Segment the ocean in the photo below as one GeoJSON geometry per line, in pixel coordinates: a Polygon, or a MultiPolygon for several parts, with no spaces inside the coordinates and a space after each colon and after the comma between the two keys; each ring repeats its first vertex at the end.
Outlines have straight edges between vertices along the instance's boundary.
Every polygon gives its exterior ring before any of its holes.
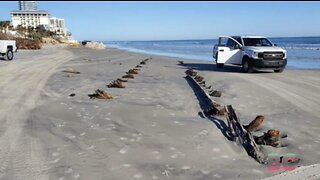
{"type": "MultiPolygon", "coordinates": [[[[217,44],[217,39],[209,39],[207,40],[179,40],[157,41],[105,41],[104,43],[109,47],[127,50],[132,52],[136,52],[156,55],[160,55],[188,59],[209,61],[213,61],[212,54],[213,45],[217,44]]],[[[282,47],[287,50],[288,62],[287,68],[300,69],[320,69],[320,37],[290,37],[286,38],[268,38],[274,43],[278,45],[276,46],[282,47]]]]}

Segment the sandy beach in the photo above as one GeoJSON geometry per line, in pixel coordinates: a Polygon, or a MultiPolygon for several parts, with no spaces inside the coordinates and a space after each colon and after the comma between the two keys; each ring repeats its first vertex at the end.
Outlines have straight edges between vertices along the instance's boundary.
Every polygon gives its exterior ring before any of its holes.
{"type": "MultiPolygon", "coordinates": [[[[260,164],[246,154],[244,149],[226,138],[218,127],[217,123],[201,115],[203,110],[195,93],[185,78],[185,70],[192,68],[205,77],[207,85],[211,85],[222,92],[222,97],[214,98],[220,105],[233,105],[244,125],[250,122],[258,115],[264,115],[265,119],[260,130],[255,134],[261,134],[269,129],[278,129],[289,137],[282,140],[286,147],[276,148],[269,146],[262,146],[264,153],[297,154],[301,159],[300,166],[309,166],[320,162],[320,93],[320,71],[312,70],[293,70],[287,69],[282,73],[273,73],[266,71],[250,74],[240,73],[240,67],[227,66],[223,69],[216,69],[215,64],[211,62],[190,60],[134,53],[116,49],[94,50],[81,47],[48,46],[41,50],[29,51],[19,51],[12,62],[0,60],[0,179],[98,179],[209,179],[263,179],[282,173],[283,169],[279,171],[268,171],[265,165],[260,164]],[[124,84],[126,88],[106,88],[107,84],[116,79],[148,57],[152,57],[136,76],[124,84]],[[91,99],[87,96],[99,88],[113,96],[111,100],[91,99]],[[69,74],[61,71],[72,68],[81,74],[69,74]],[[183,66],[178,64],[177,60],[184,60],[183,66]],[[68,96],[74,92],[75,96],[68,96]]],[[[308,179],[320,179],[319,165],[308,179]]],[[[226,122],[225,116],[218,119],[226,122]]],[[[291,178],[287,176],[278,179],[291,178]]]]}

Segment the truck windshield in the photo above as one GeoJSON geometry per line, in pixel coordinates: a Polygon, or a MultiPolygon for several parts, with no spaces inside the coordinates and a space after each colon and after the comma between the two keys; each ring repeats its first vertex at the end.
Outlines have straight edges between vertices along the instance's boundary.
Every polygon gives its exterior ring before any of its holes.
{"type": "Polygon", "coordinates": [[[246,46],[272,46],[272,44],[268,39],[264,38],[243,38],[244,44],[246,46]]]}

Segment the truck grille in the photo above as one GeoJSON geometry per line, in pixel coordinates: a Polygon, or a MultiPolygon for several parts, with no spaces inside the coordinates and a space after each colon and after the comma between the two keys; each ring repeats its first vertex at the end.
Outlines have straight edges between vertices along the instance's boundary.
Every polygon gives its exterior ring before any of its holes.
{"type": "Polygon", "coordinates": [[[268,60],[274,60],[279,59],[277,60],[282,59],[283,59],[284,55],[284,53],[282,52],[264,52],[263,55],[263,59],[268,60]]]}

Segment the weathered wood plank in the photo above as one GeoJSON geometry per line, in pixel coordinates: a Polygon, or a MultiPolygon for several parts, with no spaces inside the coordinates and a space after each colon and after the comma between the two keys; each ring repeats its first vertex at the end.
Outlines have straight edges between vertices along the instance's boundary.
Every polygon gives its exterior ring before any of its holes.
{"type": "Polygon", "coordinates": [[[228,105],[229,106],[226,106],[227,115],[227,119],[229,127],[233,136],[234,142],[235,140],[238,144],[242,145],[247,152],[249,156],[250,156],[260,163],[266,162],[265,161],[266,157],[260,149],[258,145],[256,144],[252,134],[244,129],[239,119],[232,106],[228,105]]]}

